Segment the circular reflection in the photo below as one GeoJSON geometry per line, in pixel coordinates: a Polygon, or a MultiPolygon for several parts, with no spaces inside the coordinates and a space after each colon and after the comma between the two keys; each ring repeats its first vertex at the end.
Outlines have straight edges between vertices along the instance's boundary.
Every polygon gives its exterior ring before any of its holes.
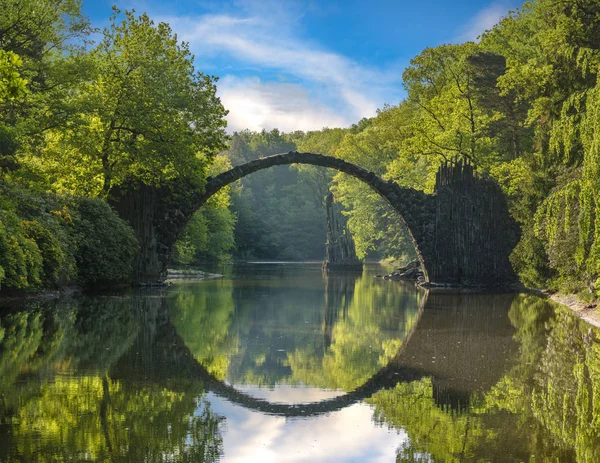
{"type": "Polygon", "coordinates": [[[418,319],[420,294],[412,285],[390,285],[373,278],[373,272],[367,270],[362,274],[343,274],[323,276],[316,267],[276,267],[266,271],[261,268],[250,278],[183,284],[169,294],[169,308],[174,326],[195,359],[213,376],[247,395],[275,403],[306,403],[329,399],[357,389],[387,365],[396,354],[418,319]]]}

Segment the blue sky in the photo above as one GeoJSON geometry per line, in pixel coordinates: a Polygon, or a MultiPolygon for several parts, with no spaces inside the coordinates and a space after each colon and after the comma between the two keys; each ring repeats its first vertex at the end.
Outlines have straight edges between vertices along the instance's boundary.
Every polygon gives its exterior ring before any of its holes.
{"type": "MultiPolygon", "coordinates": [[[[398,104],[405,95],[401,79],[402,72],[412,57],[428,46],[473,40],[522,2],[513,0],[370,0],[333,0],[329,1],[299,0],[172,0],[168,2],[151,0],[128,0],[116,3],[120,8],[146,12],[156,21],[168,22],[181,39],[188,41],[196,59],[196,67],[203,72],[219,77],[219,95],[229,112],[228,131],[250,128],[254,130],[278,128],[285,131],[319,129],[323,127],[345,127],[365,117],[370,117],[385,104],[398,104]]],[[[115,1],[83,0],[85,12],[97,27],[105,24],[115,1]]]]}

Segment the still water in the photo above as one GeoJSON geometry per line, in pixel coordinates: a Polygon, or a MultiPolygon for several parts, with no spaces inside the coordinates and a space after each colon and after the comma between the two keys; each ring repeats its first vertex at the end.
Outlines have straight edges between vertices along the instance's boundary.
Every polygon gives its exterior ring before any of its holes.
{"type": "Polygon", "coordinates": [[[0,312],[0,462],[104,461],[109,462],[493,462],[600,462],[600,333],[564,310],[534,295],[419,291],[412,285],[372,278],[382,269],[368,266],[362,274],[322,276],[318,265],[269,265],[236,266],[226,278],[207,281],[179,281],[168,289],[99,297],[82,297],[4,308],[0,312]]]}

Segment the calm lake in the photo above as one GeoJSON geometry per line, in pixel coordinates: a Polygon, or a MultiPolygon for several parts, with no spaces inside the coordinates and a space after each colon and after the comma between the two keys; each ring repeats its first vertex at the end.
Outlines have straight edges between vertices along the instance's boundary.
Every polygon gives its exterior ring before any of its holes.
{"type": "Polygon", "coordinates": [[[318,264],[257,264],[233,267],[225,278],[205,281],[177,281],[171,288],[100,297],[78,297],[6,307],[0,310],[0,461],[5,462],[213,462],[600,462],[600,332],[550,302],[530,294],[480,294],[475,292],[423,291],[409,284],[373,278],[388,269],[368,265],[362,273],[323,276],[318,264]]]}

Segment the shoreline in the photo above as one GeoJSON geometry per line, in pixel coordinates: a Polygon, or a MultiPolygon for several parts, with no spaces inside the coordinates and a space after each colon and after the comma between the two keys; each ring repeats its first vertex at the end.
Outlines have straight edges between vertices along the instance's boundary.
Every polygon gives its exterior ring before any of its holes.
{"type": "MultiPolygon", "coordinates": [[[[531,291],[547,298],[570,309],[578,317],[596,328],[600,328],[600,303],[590,303],[584,301],[574,294],[554,293],[547,290],[529,290],[523,287],[514,292],[526,292],[531,291]]],[[[72,285],[64,288],[52,290],[42,290],[31,293],[6,295],[0,295],[0,311],[3,311],[13,304],[32,302],[43,302],[67,296],[72,296],[83,292],[82,288],[76,285],[72,285]]],[[[169,274],[165,282],[167,286],[174,281],[193,280],[199,281],[225,277],[224,275],[211,273],[197,270],[188,270],[169,269],[169,274]]]]}
{"type": "Polygon", "coordinates": [[[569,308],[577,316],[588,323],[600,329],[600,303],[594,308],[589,308],[590,304],[581,300],[577,295],[572,294],[572,295],[556,293],[541,292],[553,301],[569,308]]]}

